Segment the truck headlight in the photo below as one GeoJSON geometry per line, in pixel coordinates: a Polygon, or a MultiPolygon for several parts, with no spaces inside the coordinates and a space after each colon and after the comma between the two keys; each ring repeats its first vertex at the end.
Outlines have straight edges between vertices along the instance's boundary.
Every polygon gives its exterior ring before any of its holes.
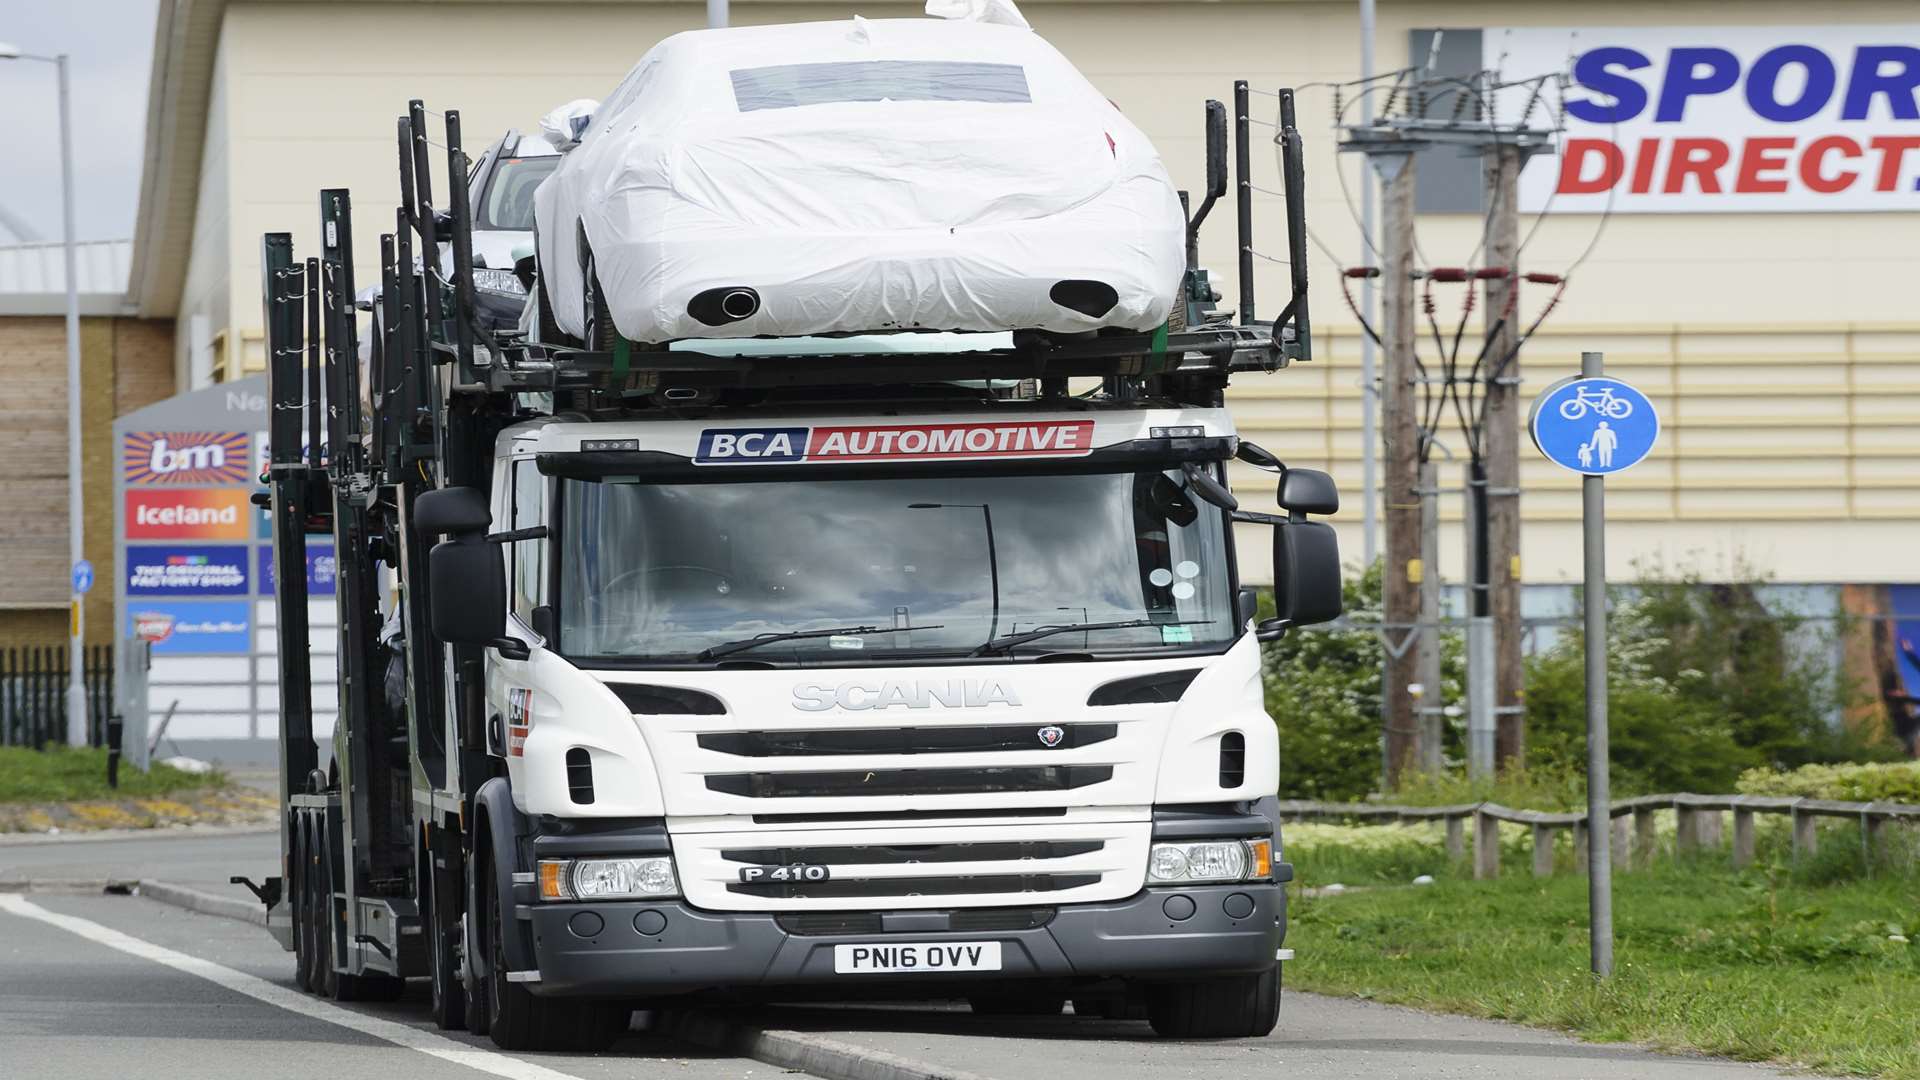
{"type": "Polygon", "coordinates": [[[542,860],[538,866],[539,898],[544,901],[637,899],[678,897],[679,891],[672,859],[666,856],[653,857],[567,860],[542,860]]]}
{"type": "Polygon", "coordinates": [[[527,290],[512,269],[476,268],[473,272],[473,281],[476,288],[480,290],[507,296],[526,296],[527,290]]]}
{"type": "Polygon", "coordinates": [[[1263,838],[1256,840],[1207,841],[1153,844],[1150,850],[1147,878],[1149,884],[1182,884],[1223,883],[1268,879],[1272,873],[1272,840],[1263,838]]]}

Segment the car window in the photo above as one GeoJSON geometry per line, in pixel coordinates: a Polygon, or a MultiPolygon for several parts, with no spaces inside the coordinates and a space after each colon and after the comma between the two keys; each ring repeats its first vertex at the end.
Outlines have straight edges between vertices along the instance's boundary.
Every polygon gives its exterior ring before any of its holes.
{"type": "Polygon", "coordinates": [[[480,229],[530,231],[534,228],[534,199],[536,188],[558,167],[560,157],[543,155],[520,158],[503,158],[493,168],[474,227],[480,229]]]}
{"type": "Polygon", "coordinates": [[[958,101],[1000,103],[1031,103],[1030,91],[1024,69],[1016,64],[945,61],[861,61],[794,64],[740,69],[730,72],[738,110],[743,112],[841,102],[924,101],[958,101]]]}

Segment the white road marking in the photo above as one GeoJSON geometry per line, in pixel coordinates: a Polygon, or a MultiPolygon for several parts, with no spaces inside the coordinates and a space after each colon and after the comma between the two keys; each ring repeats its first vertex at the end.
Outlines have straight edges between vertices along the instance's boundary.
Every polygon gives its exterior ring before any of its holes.
{"type": "Polygon", "coordinates": [[[46,910],[16,894],[0,894],[0,910],[44,922],[101,945],[205,979],[233,991],[304,1016],[353,1030],[424,1054],[509,1080],[580,1080],[576,1076],[489,1050],[472,1047],[439,1034],[351,1010],[230,968],[155,945],[91,921],[46,910]]]}

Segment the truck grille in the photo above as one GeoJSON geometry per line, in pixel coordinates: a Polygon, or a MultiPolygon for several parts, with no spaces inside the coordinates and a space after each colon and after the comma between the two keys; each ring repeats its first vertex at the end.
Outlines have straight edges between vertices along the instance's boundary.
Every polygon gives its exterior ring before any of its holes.
{"type": "Polygon", "coordinates": [[[873,796],[956,795],[1067,791],[1103,782],[1113,777],[1113,767],[1104,765],[1067,765],[1059,766],[990,766],[944,769],[889,769],[801,772],[738,773],[709,775],[705,780],[708,790],[753,798],[788,798],[873,796]]]}
{"type": "Polygon", "coordinates": [[[1040,730],[1031,724],[946,727],[861,728],[711,732],[696,736],[702,749],[735,756],[758,757],[829,756],[859,754],[925,754],[1028,751],[1082,748],[1114,739],[1119,725],[1111,723],[1060,724],[1046,730],[1059,732],[1057,740],[1051,744],[1041,741],[1040,730]]]}
{"type": "Polygon", "coordinates": [[[674,853],[688,902],[712,910],[752,910],[791,915],[822,913],[834,916],[814,926],[813,933],[869,933],[873,914],[928,912],[894,921],[924,930],[941,909],[968,908],[964,919],[952,911],[954,929],[1024,928],[1032,924],[1027,915],[1006,915],[1060,904],[1117,899],[1134,894],[1142,886],[1151,824],[1145,821],[1069,820],[998,824],[987,830],[961,820],[934,824],[900,822],[887,826],[817,826],[673,834],[674,853]],[[769,869],[799,866],[825,869],[826,880],[770,880],[769,869]]]}
{"type": "Polygon", "coordinates": [[[1100,882],[1102,875],[1095,873],[1076,874],[1021,874],[864,879],[860,878],[833,878],[823,881],[731,883],[726,888],[736,894],[783,899],[819,899],[982,895],[1020,895],[1055,892],[1094,885],[1100,882]]]}
{"type": "Polygon", "coordinates": [[[1028,860],[1064,858],[1101,850],[1106,844],[1101,840],[1063,841],[1032,841],[897,845],[821,846],[741,848],[722,849],[719,856],[727,861],[752,864],[806,863],[820,865],[853,864],[907,864],[1028,860]]]}

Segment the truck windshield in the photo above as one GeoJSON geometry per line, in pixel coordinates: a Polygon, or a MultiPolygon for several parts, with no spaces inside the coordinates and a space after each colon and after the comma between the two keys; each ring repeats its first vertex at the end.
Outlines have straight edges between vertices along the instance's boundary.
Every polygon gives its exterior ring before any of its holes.
{"type": "Polygon", "coordinates": [[[904,659],[966,656],[991,640],[1067,624],[1129,624],[1050,634],[1003,650],[1014,657],[1064,651],[1130,654],[1223,647],[1234,637],[1224,515],[1187,492],[1179,469],[1102,473],[655,484],[614,480],[562,480],[557,541],[560,561],[559,650],[585,663],[696,663],[707,649],[734,660],[844,666],[904,659]],[[761,636],[843,627],[862,632],[788,637],[742,649],[722,648],[761,636]]]}

